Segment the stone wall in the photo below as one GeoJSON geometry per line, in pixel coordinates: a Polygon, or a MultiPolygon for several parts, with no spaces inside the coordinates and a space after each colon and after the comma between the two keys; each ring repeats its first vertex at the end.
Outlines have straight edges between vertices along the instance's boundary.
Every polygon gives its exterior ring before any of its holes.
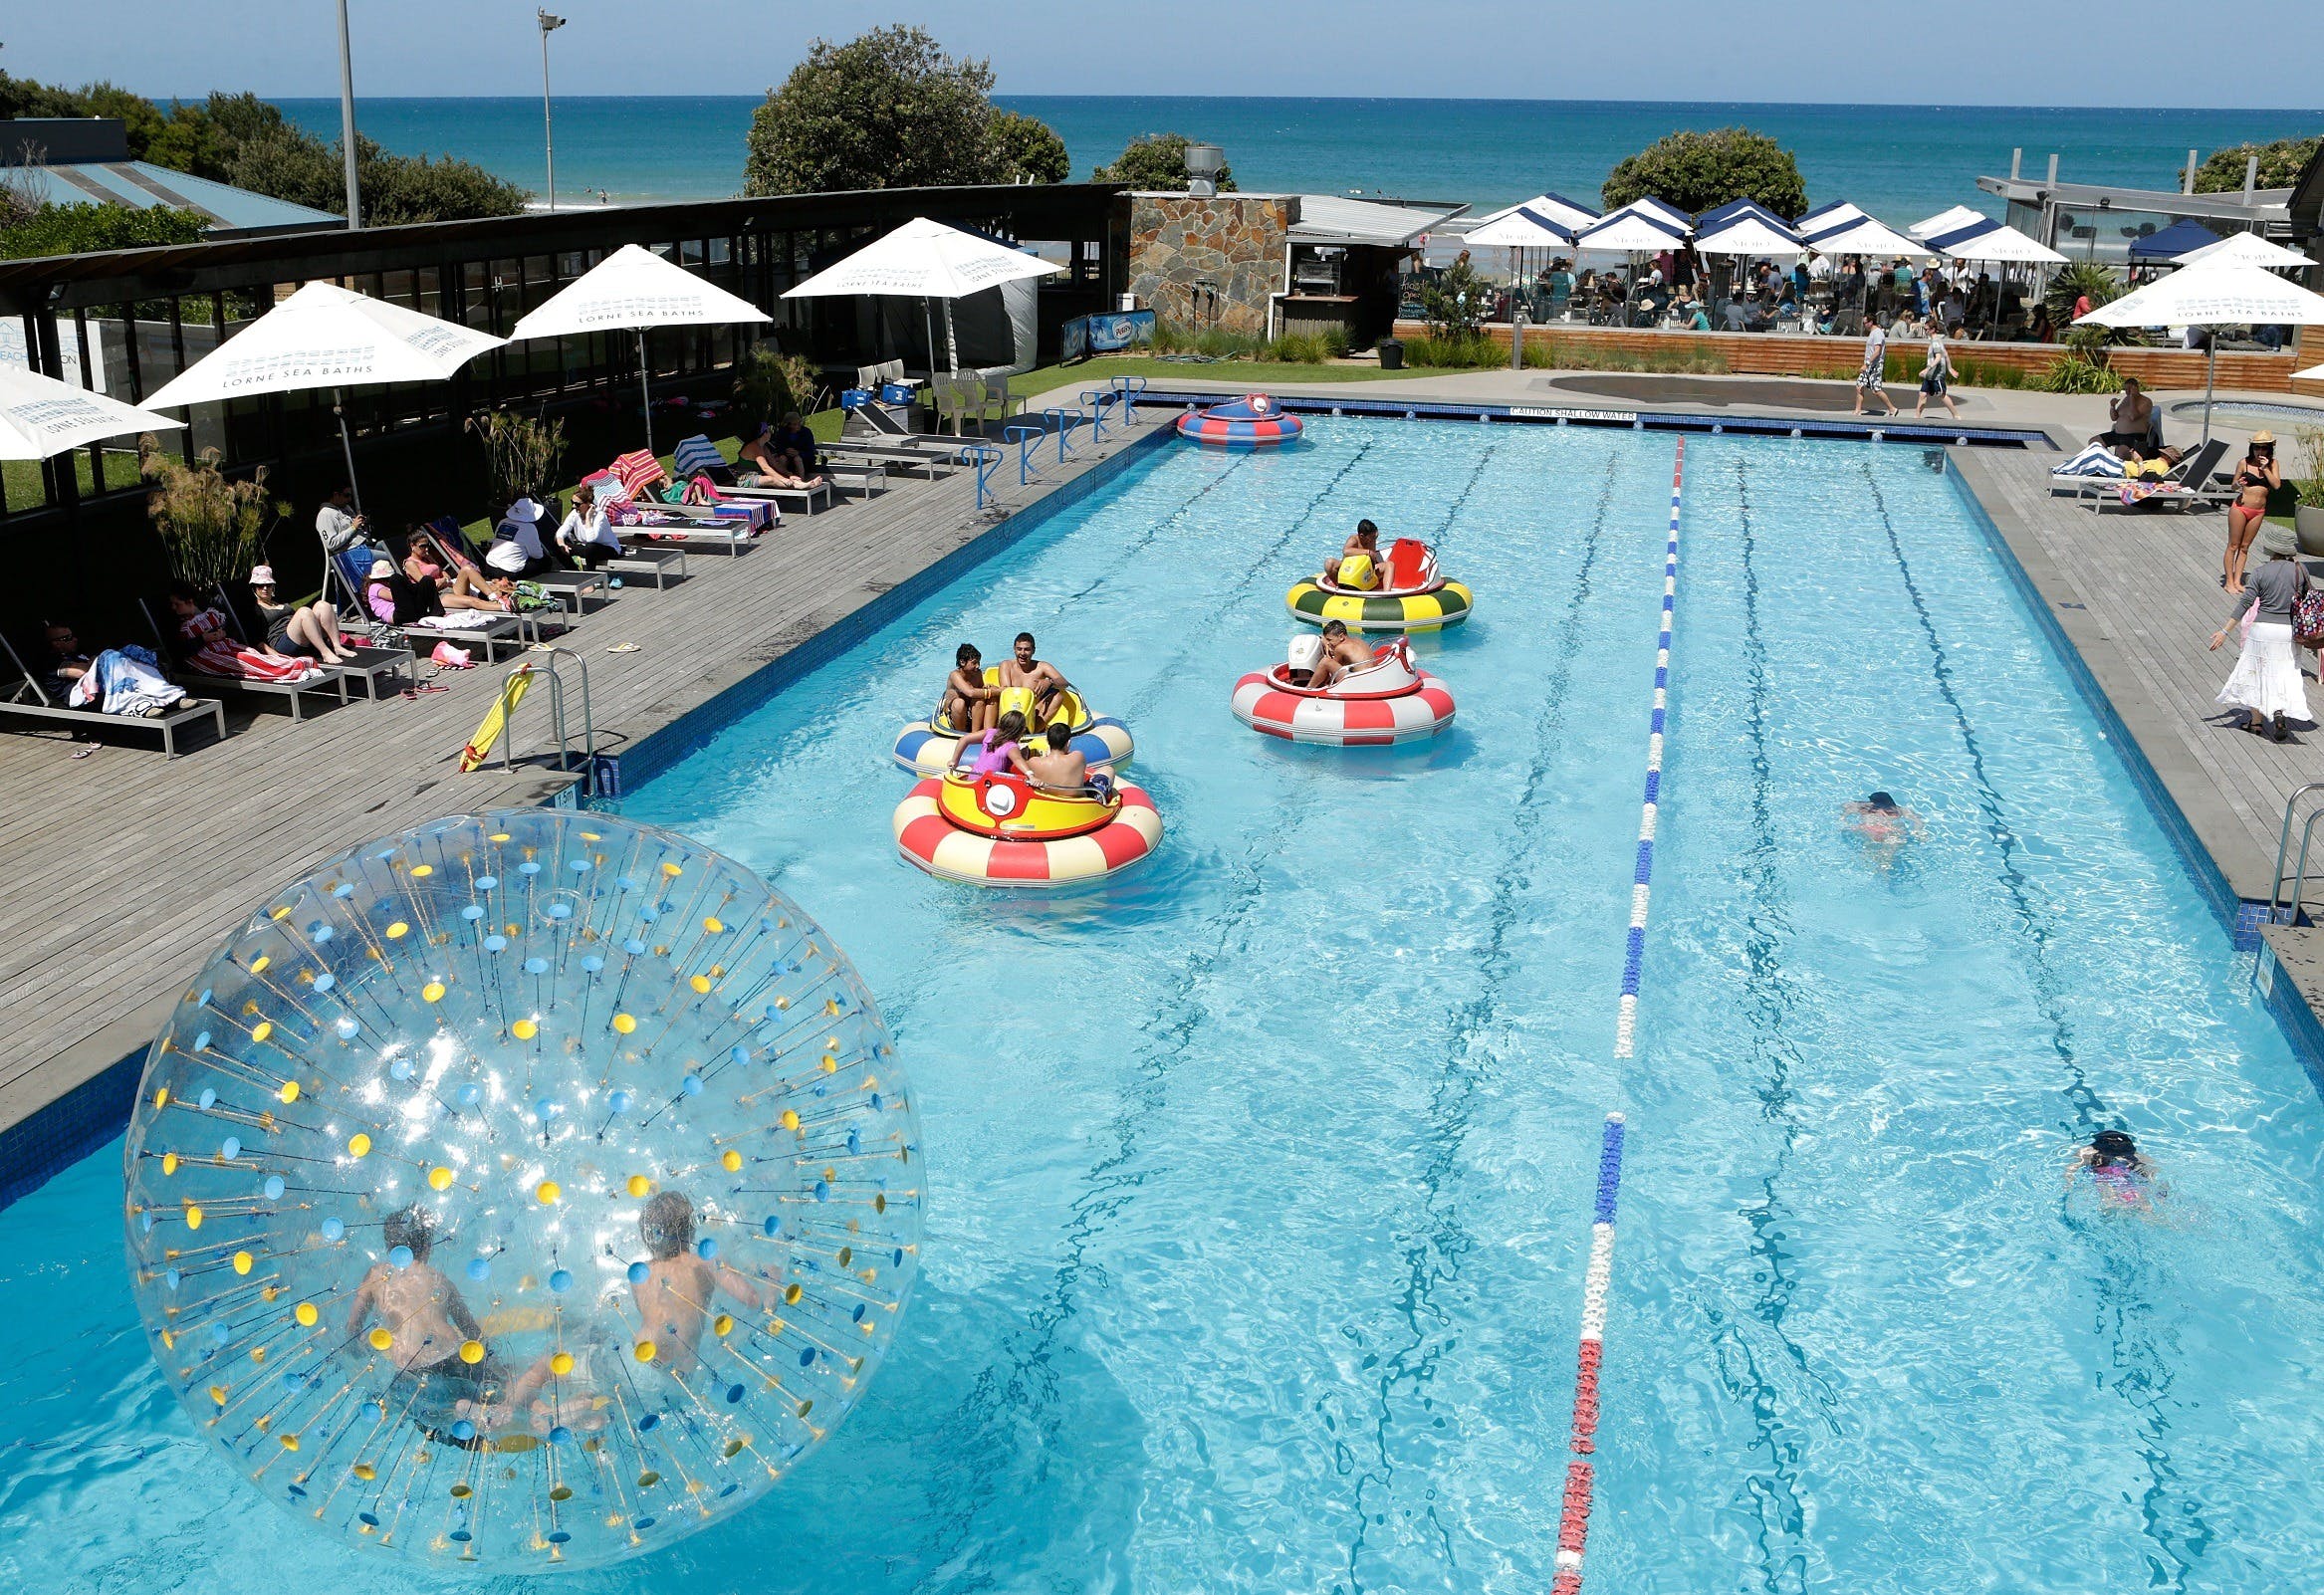
{"type": "Polygon", "coordinates": [[[1281,290],[1286,234],[1299,217],[1297,196],[1222,194],[1206,198],[1166,193],[1133,194],[1128,288],[1162,319],[1181,326],[1263,336],[1267,332],[1271,297],[1281,290]],[[1212,293],[1195,289],[1204,280],[1216,286],[1215,314],[1212,293]]]}

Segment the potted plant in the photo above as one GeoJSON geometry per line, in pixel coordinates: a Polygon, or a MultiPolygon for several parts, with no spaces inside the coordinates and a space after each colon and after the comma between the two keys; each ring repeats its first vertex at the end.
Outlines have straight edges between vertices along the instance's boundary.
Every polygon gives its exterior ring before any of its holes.
{"type": "Polygon", "coordinates": [[[536,493],[554,493],[566,453],[565,422],[508,410],[468,416],[463,427],[478,436],[483,446],[491,495],[490,506],[495,515],[519,498],[536,493]]]}
{"type": "Polygon", "coordinates": [[[140,473],[148,485],[148,515],[164,546],[172,573],[202,590],[241,579],[261,558],[266,538],[274,522],[289,511],[287,506],[268,497],[264,467],[242,482],[227,478],[219,471],[220,450],[204,448],[190,465],[162,450],[151,433],[138,438],[140,473]]]}
{"type": "Polygon", "coordinates": [[[2296,535],[2302,554],[2324,559],[2324,428],[2303,427],[2297,433],[2299,444],[2299,476],[2296,484],[2298,499],[2294,514],[2296,535]]]}

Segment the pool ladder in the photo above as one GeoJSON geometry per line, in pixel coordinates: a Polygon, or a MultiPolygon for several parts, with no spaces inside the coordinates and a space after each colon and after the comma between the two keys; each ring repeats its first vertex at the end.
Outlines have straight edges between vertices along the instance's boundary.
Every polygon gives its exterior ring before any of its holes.
{"type": "MultiPolygon", "coordinates": [[[[548,643],[534,643],[519,670],[531,664],[550,693],[552,727],[558,771],[580,771],[584,794],[595,797],[596,771],[593,718],[585,659],[574,650],[548,643]],[[582,756],[578,767],[574,764],[572,735],[567,712],[566,680],[558,661],[569,660],[578,674],[582,725],[579,737],[582,756]]],[[[517,707],[513,705],[505,712],[501,763],[504,770],[515,768],[517,707]]]]}
{"type": "Polygon", "coordinates": [[[2291,833],[2304,798],[2324,793],[2324,782],[2310,782],[2298,787],[2286,801],[2271,883],[2267,924],[2297,924],[2304,898],[2308,860],[2313,836],[2320,819],[2324,819],[2324,796],[2314,799],[2300,825],[2300,839],[2292,870],[2287,877],[2284,860],[2291,851],[2291,833]],[[2291,889],[2287,900],[2284,888],[2288,879],[2291,889]]]}

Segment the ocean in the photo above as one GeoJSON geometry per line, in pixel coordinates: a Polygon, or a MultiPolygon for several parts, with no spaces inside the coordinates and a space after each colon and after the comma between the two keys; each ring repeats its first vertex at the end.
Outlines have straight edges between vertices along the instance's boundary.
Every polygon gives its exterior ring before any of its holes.
{"type": "MultiPolygon", "coordinates": [[[[1137,133],[1173,130],[1221,144],[1240,187],[1466,201],[1481,211],[1553,190],[1594,205],[1604,176],[1619,159],[1672,130],[1743,124],[1773,135],[1795,152],[1813,204],[1844,198],[1900,227],[1958,203],[1998,214],[1998,201],[1975,187],[1976,176],[2006,174],[2013,146],[2023,148],[2026,172],[2039,175],[2054,150],[2064,180],[2175,189],[2190,147],[2203,151],[2324,130],[2324,112],[1642,103],[1467,100],[1002,96],[998,103],[1047,121],[1065,140],[1076,176],[1085,176],[1137,133]]],[[[759,97],[573,97],[555,102],[560,197],[601,190],[615,200],[716,198],[739,192],[746,135],[759,97]]],[[[361,99],[357,127],[393,152],[461,155],[541,193],[546,187],[541,101],[522,98],[428,99],[361,99]]],[[[339,131],[338,101],[281,100],[287,115],[329,138],[339,131]]]]}

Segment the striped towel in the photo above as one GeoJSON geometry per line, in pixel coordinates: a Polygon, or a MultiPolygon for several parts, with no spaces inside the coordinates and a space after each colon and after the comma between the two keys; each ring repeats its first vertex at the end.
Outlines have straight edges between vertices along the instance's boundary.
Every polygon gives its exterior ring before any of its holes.
{"type": "Polygon", "coordinates": [[[681,478],[724,469],[728,463],[717,448],[706,436],[698,434],[680,441],[673,452],[673,462],[677,476],[681,478]]]}
{"type": "Polygon", "coordinates": [[[657,458],[650,453],[640,450],[619,456],[611,465],[611,472],[620,482],[629,497],[638,501],[654,497],[652,490],[666,482],[667,477],[657,458]]]}
{"type": "Polygon", "coordinates": [[[2053,476],[2064,477],[2120,478],[2127,474],[2124,462],[2114,456],[2105,445],[2093,443],[2069,460],[2052,471],[2053,476]]]}

